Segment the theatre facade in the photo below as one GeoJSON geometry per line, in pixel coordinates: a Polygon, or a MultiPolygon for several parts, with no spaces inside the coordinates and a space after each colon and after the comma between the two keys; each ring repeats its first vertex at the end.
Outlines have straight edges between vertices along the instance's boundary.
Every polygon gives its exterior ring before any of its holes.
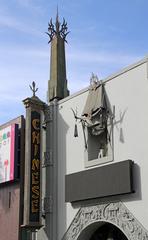
{"type": "MultiPolygon", "coordinates": [[[[21,161],[22,177],[20,188],[19,212],[20,216],[17,228],[21,231],[20,237],[14,239],[69,240],[144,240],[148,239],[148,214],[147,205],[148,201],[147,178],[148,160],[147,162],[148,110],[146,106],[148,99],[148,57],[104,79],[100,79],[95,73],[88,77],[88,87],[74,94],[70,95],[67,85],[65,48],[68,32],[67,24],[65,18],[61,24],[57,13],[56,23],[49,22],[48,30],[49,42],[51,46],[50,67],[50,78],[48,82],[47,103],[42,102],[37,96],[37,90],[34,81],[30,87],[33,93],[32,97],[27,98],[23,101],[26,109],[25,140],[25,159],[21,161]]],[[[6,174],[4,167],[4,178],[6,174]]]]}
{"type": "Polygon", "coordinates": [[[60,239],[93,239],[148,239],[147,204],[148,197],[147,188],[147,126],[146,128],[148,114],[145,104],[147,97],[148,83],[147,72],[147,58],[143,60],[104,80],[96,88],[96,81],[87,89],[59,102],[58,109],[58,163],[59,167],[58,182],[59,186],[58,217],[60,239]],[[106,104],[99,102],[98,94],[102,95],[102,101],[106,100],[106,104]],[[117,234],[119,229],[123,236],[117,234]],[[75,112],[75,117],[72,111],[72,108],[75,112]],[[63,174],[60,173],[63,168],[63,174]],[[63,215],[66,222],[63,221],[63,215]]]}
{"type": "Polygon", "coordinates": [[[48,88],[48,97],[49,101],[45,116],[46,134],[45,169],[46,177],[44,207],[45,225],[38,233],[39,239],[47,238],[68,240],[99,239],[148,239],[148,220],[147,203],[148,199],[147,184],[147,170],[148,166],[147,157],[147,131],[148,111],[146,107],[148,87],[148,59],[146,58],[112,75],[105,79],[101,80],[94,73],[90,78],[90,83],[88,87],[77,93],[69,96],[69,92],[67,87],[65,53],[64,44],[66,40],[67,32],[67,23],[60,24],[57,16],[55,27],[50,21],[49,26],[49,34],[51,45],[51,59],[50,78],[48,88]]]}

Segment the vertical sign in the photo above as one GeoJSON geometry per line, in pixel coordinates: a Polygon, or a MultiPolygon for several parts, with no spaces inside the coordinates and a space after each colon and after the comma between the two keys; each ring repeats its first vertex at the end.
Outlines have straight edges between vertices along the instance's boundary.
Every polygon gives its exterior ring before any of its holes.
{"type": "Polygon", "coordinates": [[[29,217],[30,222],[39,224],[40,220],[40,177],[40,113],[36,111],[31,111],[31,157],[30,176],[30,213],[29,217]]]}

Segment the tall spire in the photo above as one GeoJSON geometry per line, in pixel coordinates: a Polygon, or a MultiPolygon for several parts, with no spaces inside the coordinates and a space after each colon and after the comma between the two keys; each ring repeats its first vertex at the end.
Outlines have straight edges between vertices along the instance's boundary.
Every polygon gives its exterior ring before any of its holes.
{"type": "Polygon", "coordinates": [[[56,22],[56,32],[59,33],[60,24],[59,19],[58,9],[58,5],[57,4],[57,9],[56,22]]]}
{"type": "Polygon", "coordinates": [[[51,41],[51,47],[50,68],[50,79],[48,82],[48,101],[51,101],[56,98],[57,99],[61,99],[69,95],[69,92],[67,88],[66,70],[65,51],[65,47],[66,37],[69,32],[68,31],[67,23],[64,18],[62,25],[59,20],[58,7],[57,8],[57,12],[55,26],[53,23],[51,18],[50,22],[48,24],[48,31],[47,33],[49,37],[49,44],[51,41]]]}
{"type": "Polygon", "coordinates": [[[57,4],[57,13],[56,20],[60,19],[59,18],[59,15],[58,6],[57,4]]]}

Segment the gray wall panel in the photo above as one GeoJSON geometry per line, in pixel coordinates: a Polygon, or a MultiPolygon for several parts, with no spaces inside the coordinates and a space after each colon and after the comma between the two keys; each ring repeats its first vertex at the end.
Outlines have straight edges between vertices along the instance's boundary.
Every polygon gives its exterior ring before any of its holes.
{"type": "Polygon", "coordinates": [[[130,159],[125,161],[116,163],[87,170],[68,175],[66,175],[65,184],[66,184],[65,201],[68,202],[72,202],[90,199],[102,197],[112,196],[115,195],[131,193],[133,192],[133,179],[132,175],[133,163],[130,159]]]}

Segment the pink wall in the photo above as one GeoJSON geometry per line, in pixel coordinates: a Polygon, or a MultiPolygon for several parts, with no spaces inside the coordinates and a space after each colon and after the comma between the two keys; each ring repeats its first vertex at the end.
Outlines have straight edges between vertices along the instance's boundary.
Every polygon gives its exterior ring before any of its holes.
{"type": "Polygon", "coordinates": [[[19,210],[20,190],[19,183],[12,183],[8,185],[0,187],[0,240],[18,240],[19,230],[19,210]]]}

